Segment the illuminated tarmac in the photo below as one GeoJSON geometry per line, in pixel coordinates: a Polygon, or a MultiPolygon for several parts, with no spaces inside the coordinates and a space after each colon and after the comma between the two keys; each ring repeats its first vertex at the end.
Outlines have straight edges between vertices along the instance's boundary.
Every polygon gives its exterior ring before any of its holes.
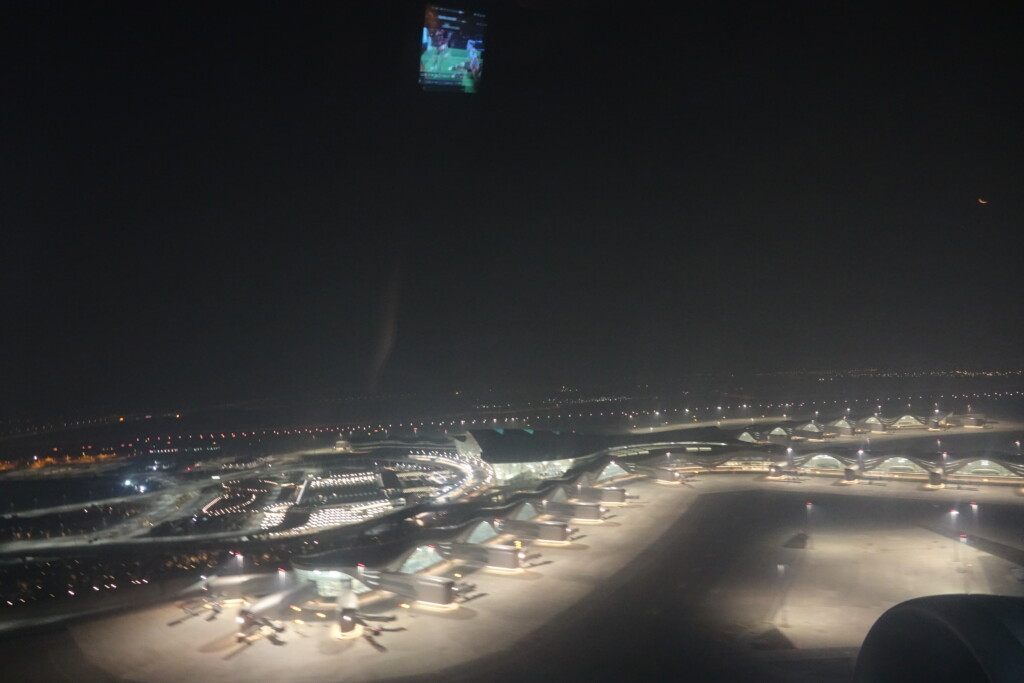
{"type": "MultiPolygon", "coordinates": [[[[407,610],[390,594],[370,593],[359,607],[365,612],[397,615],[398,620],[374,638],[337,639],[331,636],[330,617],[289,624],[277,643],[266,637],[241,645],[234,639],[236,607],[185,619],[176,603],[77,622],[62,632],[0,640],[0,654],[13,661],[17,680],[134,681],[274,679],[294,681],[413,679],[446,671],[458,680],[518,680],[527,660],[601,673],[599,665],[563,650],[604,637],[612,649],[621,643],[602,630],[601,619],[624,625],[623,646],[633,637],[659,638],[663,630],[693,641],[688,667],[725,655],[736,676],[789,681],[772,668],[789,657],[839,652],[840,669],[845,666],[875,619],[891,605],[915,597],[953,591],[1024,595],[1024,586],[1010,576],[1011,561],[957,540],[961,531],[1024,551],[1021,527],[998,522],[990,509],[1024,510],[1024,494],[1019,486],[966,486],[929,490],[919,481],[893,479],[842,485],[836,476],[803,476],[793,481],[768,480],[761,472],[701,474],[684,486],[637,478],[623,484],[638,500],[610,510],[603,524],[580,524],[576,543],[566,546],[536,544],[543,557],[533,566],[517,573],[440,567],[434,571],[460,572],[476,584],[478,597],[449,612],[414,605],[407,610]],[[805,549],[783,547],[797,530],[810,533],[805,549]],[[46,656],[30,660],[10,654],[41,646],[46,656]],[[687,615],[670,618],[673,609],[687,615]]],[[[929,437],[929,432],[908,432],[885,438],[929,437]]],[[[648,675],[678,674],[665,663],[648,675]]],[[[1003,423],[999,431],[1019,429],[1019,423],[1003,423]]]]}
{"type": "Polygon", "coordinates": [[[398,611],[399,619],[393,626],[405,626],[408,630],[384,635],[377,640],[388,651],[380,652],[363,640],[331,642],[326,626],[307,624],[296,630],[291,624],[282,647],[261,640],[250,646],[235,645],[232,617],[225,615],[210,622],[196,618],[168,628],[181,612],[171,605],[107,619],[73,628],[75,641],[99,667],[119,678],[153,681],[173,681],[197,677],[212,681],[272,675],[283,680],[376,680],[435,671],[501,651],[595,591],[680,514],[696,496],[689,491],[644,484],[641,503],[613,511],[616,516],[603,524],[581,526],[581,541],[568,547],[537,547],[551,563],[511,575],[483,570],[471,574],[482,597],[449,612],[420,607],[398,611]],[[158,642],[161,654],[154,652],[158,642]]]}
{"type": "MultiPolygon", "coordinates": [[[[613,508],[606,523],[580,526],[580,539],[569,547],[539,546],[542,564],[511,575],[485,570],[467,573],[483,596],[445,612],[424,607],[398,608],[398,600],[384,598],[362,608],[375,613],[396,613],[399,619],[388,627],[406,628],[369,639],[336,640],[326,623],[289,624],[278,645],[265,638],[243,646],[234,640],[233,608],[185,619],[174,603],[74,625],[64,637],[46,636],[48,656],[24,672],[24,679],[157,681],[267,679],[298,681],[403,679],[454,668],[469,680],[484,679],[488,660],[505,661],[510,651],[541,649],[537,656],[549,658],[562,637],[586,627],[577,624],[552,632],[552,626],[615,599],[606,596],[628,589],[633,575],[659,563],[684,561],[712,587],[684,597],[674,586],[636,588],[663,594],[666,601],[680,600],[732,643],[726,645],[757,659],[747,647],[762,633],[775,627],[800,649],[857,647],[873,620],[894,603],[921,595],[966,590],[1024,595],[1024,586],[1007,579],[1008,562],[920,527],[916,518],[885,519],[864,512],[878,506],[874,496],[921,508],[919,501],[933,502],[935,521],[949,523],[949,507],[975,501],[981,506],[1024,501],[1016,488],[990,487],[975,491],[927,491],[910,482],[891,482],[886,486],[837,486],[834,478],[806,478],[802,484],[771,482],[752,474],[701,475],[691,486],[662,485],[643,480],[627,482],[627,489],[641,498],[627,507],[613,508]],[[743,522],[721,505],[726,501],[746,501],[737,514],[749,515],[760,505],[784,511],[773,524],[763,521],[745,542],[734,540],[743,522]],[[698,548],[663,547],[654,542],[671,528],[685,530],[697,523],[708,535],[698,548]],[[809,529],[811,542],[806,550],[781,548],[787,536],[801,527],[809,529]],[[713,503],[692,520],[686,513],[701,498],[713,503]],[[723,566],[714,566],[723,556],[733,558],[723,566]],[[89,666],[72,665],[84,656],[89,666]]],[[[627,612],[626,621],[646,616],[627,612]]]]}

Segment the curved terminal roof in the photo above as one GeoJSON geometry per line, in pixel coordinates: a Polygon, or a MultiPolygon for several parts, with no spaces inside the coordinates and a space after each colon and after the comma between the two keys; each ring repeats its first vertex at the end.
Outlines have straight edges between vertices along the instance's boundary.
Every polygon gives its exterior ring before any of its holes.
{"type": "Polygon", "coordinates": [[[405,573],[416,573],[432,567],[445,561],[444,559],[436,549],[434,545],[420,545],[415,548],[404,559],[396,570],[405,573]]]}
{"type": "Polygon", "coordinates": [[[802,424],[795,428],[795,432],[800,433],[820,434],[824,431],[823,426],[816,421],[813,420],[802,424]]]}
{"type": "Polygon", "coordinates": [[[927,426],[925,419],[910,414],[906,414],[897,418],[891,422],[891,426],[895,428],[921,428],[927,426]]]}
{"type": "Polygon", "coordinates": [[[846,465],[833,455],[825,454],[816,454],[809,458],[803,463],[802,467],[810,469],[821,470],[843,470],[846,465]]]}
{"type": "Polygon", "coordinates": [[[471,434],[480,446],[482,459],[490,463],[513,463],[580,458],[601,451],[610,445],[605,436],[570,433],[513,429],[488,429],[486,430],[471,430],[471,434]]]}
{"type": "Polygon", "coordinates": [[[492,429],[470,430],[472,436],[480,446],[482,459],[490,463],[515,463],[578,458],[594,455],[610,448],[620,447],[668,445],[674,443],[710,441],[730,441],[718,427],[699,427],[644,434],[595,434],[525,429],[492,429]]]}
{"type": "Polygon", "coordinates": [[[473,531],[467,535],[465,542],[477,544],[484,543],[493,539],[498,536],[490,520],[481,520],[473,527],[473,531]]]}
{"type": "Polygon", "coordinates": [[[620,465],[612,460],[598,473],[595,479],[596,482],[602,482],[624,476],[629,476],[630,472],[626,470],[620,465]]]}
{"type": "Polygon", "coordinates": [[[1021,463],[993,458],[979,458],[977,459],[966,459],[953,463],[950,469],[950,474],[965,476],[986,477],[1007,477],[1018,478],[1024,476],[1024,467],[1021,463]]]}
{"type": "Polygon", "coordinates": [[[866,470],[882,472],[890,474],[926,474],[928,470],[924,467],[915,459],[899,456],[892,456],[884,459],[866,470]]]}

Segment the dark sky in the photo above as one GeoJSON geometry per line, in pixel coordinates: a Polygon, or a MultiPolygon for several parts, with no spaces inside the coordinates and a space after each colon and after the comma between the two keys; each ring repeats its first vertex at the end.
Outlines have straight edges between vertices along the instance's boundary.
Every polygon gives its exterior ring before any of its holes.
{"type": "Polygon", "coordinates": [[[422,5],[408,2],[272,3],[7,2],[0,10],[2,300],[0,407],[5,413],[110,406],[126,409],[309,393],[366,391],[379,364],[379,392],[646,382],[701,371],[882,367],[1015,366],[1023,362],[1019,238],[1024,216],[1020,12],[998,3],[902,13],[863,3],[724,4],[669,10],[623,1],[492,3],[482,92],[476,96],[422,93],[416,83],[422,5]]]}

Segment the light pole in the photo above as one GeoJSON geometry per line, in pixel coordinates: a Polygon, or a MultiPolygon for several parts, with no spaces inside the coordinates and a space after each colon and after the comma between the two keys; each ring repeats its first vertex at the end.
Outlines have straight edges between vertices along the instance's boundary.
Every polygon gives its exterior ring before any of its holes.
{"type": "Polygon", "coordinates": [[[787,617],[785,601],[786,597],[786,565],[782,563],[777,563],[777,569],[779,584],[779,606],[780,626],[785,627],[789,626],[787,617]]]}
{"type": "Polygon", "coordinates": [[[960,544],[959,539],[957,536],[958,531],[957,524],[957,519],[959,515],[959,511],[955,508],[949,509],[949,517],[951,526],[954,536],[954,553],[953,562],[960,562],[960,544]]]}

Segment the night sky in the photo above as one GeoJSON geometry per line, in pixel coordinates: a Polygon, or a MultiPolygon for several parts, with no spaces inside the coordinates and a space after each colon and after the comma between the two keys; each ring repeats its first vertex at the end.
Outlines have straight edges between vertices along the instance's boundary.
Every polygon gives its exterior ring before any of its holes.
{"type": "Polygon", "coordinates": [[[1024,222],[1020,12],[1005,4],[965,4],[905,14],[859,3],[709,4],[669,10],[641,2],[491,2],[483,87],[477,96],[420,92],[417,80],[422,4],[409,2],[295,3],[5,2],[0,10],[1,304],[0,412],[13,413],[204,404],[275,396],[417,392],[665,382],[691,373],[819,368],[910,367],[1018,367],[1023,361],[1019,231],[1024,222]]]}

